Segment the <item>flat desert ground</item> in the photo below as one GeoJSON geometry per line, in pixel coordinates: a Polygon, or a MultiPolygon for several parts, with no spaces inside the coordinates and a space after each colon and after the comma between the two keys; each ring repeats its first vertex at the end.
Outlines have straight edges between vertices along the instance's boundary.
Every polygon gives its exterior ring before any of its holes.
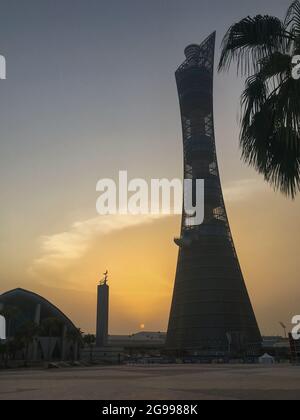
{"type": "Polygon", "coordinates": [[[95,367],[46,370],[22,370],[0,371],[0,400],[163,400],[300,400],[300,368],[288,365],[265,366],[249,365],[172,365],[125,366],[95,367]]]}

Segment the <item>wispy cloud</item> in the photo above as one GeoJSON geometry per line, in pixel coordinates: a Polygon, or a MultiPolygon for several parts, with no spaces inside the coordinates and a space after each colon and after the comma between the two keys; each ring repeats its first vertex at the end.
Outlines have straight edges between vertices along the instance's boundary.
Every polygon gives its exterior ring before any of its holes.
{"type": "Polygon", "coordinates": [[[256,193],[264,191],[265,183],[259,180],[255,179],[244,179],[242,180],[234,181],[225,186],[223,190],[226,203],[227,202],[233,202],[242,201],[248,199],[256,193]]]}
{"type": "Polygon", "coordinates": [[[107,235],[114,232],[144,224],[151,223],[161,216],[146,216],[142,215],[138,216],[126,215],[116,215],[112,216],[100,216],[86,220],[74,223],[68,230],[56,234],[40,237],[41,247],[41,253],[39,257],[34,260],[29,270],[32,275],[41,269],[46,267],[53,268],[60,268],[64,267],[83,256],[87,251],[94,238],[97,237],[107,235]]]}
{"type": "MultiPolygon", "coordinates": [[[[52,235],[45,235],[40,238],[40,255],[34,260],[29,269],[29,273],[34,276],[48,269],[59,270],[67,267],[77,260],[84,256],[92,244],[94,239],[125,229],[151,223],[159,218],[167,216],[157,215],[142,215],[138,216],[126,215],[115,215],[111,216],[99,216],[85,220],[76,222],[66,230],[52,235]]],[[[229,184],[224,188],[224,193],[226,202],[234,202],[247,199],[256,192],[263,191],[264,183],[253,179],[247,179],[236,181],[229,184]]]]}

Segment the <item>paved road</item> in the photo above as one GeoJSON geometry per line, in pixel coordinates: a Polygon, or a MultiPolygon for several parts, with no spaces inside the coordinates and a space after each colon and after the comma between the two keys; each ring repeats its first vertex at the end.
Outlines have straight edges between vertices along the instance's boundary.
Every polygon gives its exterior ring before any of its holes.
{"type": "Polygon", "coordinates": [[[251,366],[217,366],[195,365],[169,365],[167,366],[125,366],[63,369],[47,371],[30,370],[14,371],[0,371],[0,400],[57,399],[78,400],[76,399],[103,400],[175,399],[180,400],[188,399],[203,400],[227,400],[266,399],[270,400],[285,399],[300,399],[300,367],[284,366],[269,367],[251,366]]]}

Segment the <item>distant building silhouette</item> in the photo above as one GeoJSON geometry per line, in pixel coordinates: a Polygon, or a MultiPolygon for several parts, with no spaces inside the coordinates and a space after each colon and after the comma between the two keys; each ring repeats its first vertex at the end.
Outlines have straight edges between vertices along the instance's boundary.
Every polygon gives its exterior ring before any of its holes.
{"type": "MultiPolygon", "coordinates": [[[[82,338],[77,328],[69,318],[59,309],[50,302],[38,294],[19,288],[0,294],[0,310],[5,311],[11,309],[16,313],[6,320],[6,339],[13,340],[25,324],[29,322],[35,323],[39,329],[38,334],[35,340],[30,346],[28,353],[29,359],[34,361],[57,360],[77,360],[79,356],[79,348],[82,343],[82,338]],[[55,321],[57,325],[53,326],[53,330],[49,336],[50,329],[43,324],[50,320],[55,321]],[[72,339],[69,337],[72,333],[72,339]]],[[[20,353],[15,357],[23,357],[20,353]]]]}

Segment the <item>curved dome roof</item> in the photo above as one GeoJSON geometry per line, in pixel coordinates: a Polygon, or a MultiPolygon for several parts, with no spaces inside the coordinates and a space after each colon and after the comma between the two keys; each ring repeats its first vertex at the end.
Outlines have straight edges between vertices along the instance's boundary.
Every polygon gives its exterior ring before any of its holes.
{"type": "Polygon", "coordinates": [[[23,320],[34,320],[36,307],[37,305],[41,305],[41,320],[48,318],[56,318],[60,320],[64,324],[71,329],[77,329],[71,320],[61,311],[55,306],[47,300],[41,296],[35,293],[19,288],[3,293],[0,297],[0,304],[7,306],[11,306],[19,308],[23,316],[23,320]]]}

